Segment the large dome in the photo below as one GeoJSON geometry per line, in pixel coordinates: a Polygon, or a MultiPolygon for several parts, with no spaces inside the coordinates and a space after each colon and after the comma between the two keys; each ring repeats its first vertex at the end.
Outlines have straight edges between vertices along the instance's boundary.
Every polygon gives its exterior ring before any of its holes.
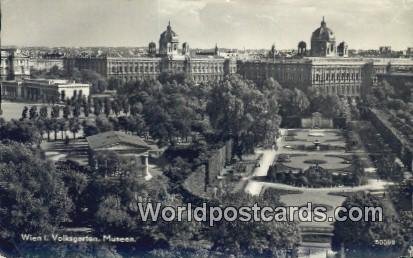
{"type": "Polygon", "coordinates": [[[178,36],[171,28],[170,23],[168,23],[167,29],[163,32],[161,33],[160,37],[160,41],[167,42],[171,42],[178,41],[178,36]]]}
{"type": "Polygon", "coordinates": [[[159,41],[159,54],[164,56],[165,55],[177,55],[178,53],[178,49],[179,39],[177,34],[173,31],[169,21],[167,28],[164,32],[161,33],[159,41]]]}
{"type": "Polygon", "coordinates": [[[321,26],[312,33],[311,41],[335,41],[335,37],[333,31],[329,28],[326,26],[326,22],[324,20],[324,16],[323,19],[321,23],[321,26]]]}

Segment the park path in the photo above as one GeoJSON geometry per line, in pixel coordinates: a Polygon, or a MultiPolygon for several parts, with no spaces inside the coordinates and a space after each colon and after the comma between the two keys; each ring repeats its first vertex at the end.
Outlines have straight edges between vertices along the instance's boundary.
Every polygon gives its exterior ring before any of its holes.
{"type": "MultiPolygon", "coordinates": [[[[252,175],[245,177],[242,178],[238,184],[234,187],[233,192],[238,192],[244,190],[245,192],[245,187],[247,187],[250,183],[252,178],[256,177],[257,176],[266,176],[269,168],[273,163],[277,155],[277,151],[276,150],[272,148],[268,148],[264,149],[262,148],[258,148],[255,152],[258,154],[262,154],[262,155],[259,161],[260,166],[255,168],[252,174],[252,175]]],[[[283,137],[279,137],[276,141],[277,142],[277,146],[280,146],[282,142],[283,137]]],[[[280,135],[283,136],[285,132],[285,129],[280,129],[280,135]]]]}
{"type": "MultiPolygon", "coordinates": [[[[369,179],[365,185],[353,187],[334,187],[316,188],[298,187],[290,185],[278,183],[264,182],[254,180],[254,176],[259,177],[266,176],[269,167],[277,157],[277,153],[293,153],[295,152],[284,147],[283,141],[284,137],[280,137],[278,146],[280,150],[261,150],[263,155],[260,161],[260,167],[255,170],[253,176],[244,179],[248,182],[244,183],[244,191],[252,195],[259,195],[264,189],[269,188],[292,191],[297,193],[283,194],[279,199],[288,206],[294,206],[299,207],[305,205],[309,202],[313,205],[325,205],[329,208],[326,215],[329,217],[334,218],[334,208],[342,204],[346,197],[340,195],[340,193],[345,193],[361,191],[372,191],[381,192],[392,183],[374,178],[369,179]],[[337,193],[333,195],[332,193],[337,193]]],[[[308,245],[310,243],[303,242],[300,250],[308,256],[310,252],[312,258],[325,257],[326,253],[332,250],[329,243],[316,243],[319,247],[308,245]]],[[[300,227],[321,228],[331,229],[333,226],[333,221],[327,221],[323,222],[299,222],[300,227]]],[[[283,136],[286,135],[284,131],[283,136]]],[[[337,154],[341,154],[339,151],[337,154]]]]}
{"type": "MultiPolygon", "coordinates": [[[[277,140],[278,152],[272,149],[258,150],[256,151],[263,154],[263,155],[260,161],[260,167],[256,168],[252,176],[243,179],[248,181],[247,182],[245,185],[244,191],[250,194],[255,195],[259,195],[264,187],[267,188],[271,188],[285,190],[299,191],[305,193],[319,193],[342,192],[371,191],[380,191],[385,189],[388,185],[393,184],[390,182],[373,178],[368,180],[367,184],[361,186],[351,187],[333,187],[317,188],[299,187],[280,183],[264,182],[257,181],[252,178],[259,176],[259,177],[266,176],[269,168],[273,163],[278,153],[288,153],[292,151],[287,148],[284,148],[283,144],[285,143],[284,138],[286,134],[286,129],[280,129],[282,135],[277,140]]],[[[334,153],[336,152],[329,152],[329,154],[334,153]]]]}
{"type": "MultiPolygon", "coordinates": [[[[266,176],[269,168],[274,162],[277,155],[278,151],[272,148],[270,149],[261,149],[257,150],[258,153],[262,153],[263,154],[259,162],[260,166],[255,169],[253,173],[249,178],[249,179],[253,177],[260,176],[266,176]]],[[[276,140],[278,148],[280,148],[281,147],[283,143],[283,139],[286,131],[285,129],[280,129],[280,137],[276,140]]]]}
{"type": "Polygon", "coordinates": [[[383,180],[369,179],[367,184],[361,186],[351,187],[336,187],[316,188],[298,187],[285,184],[277,183],[265,182],[261,182],[253,180],[250,180],[245,188],[246,192],[253,195],[258,195],[261,191],[263,187],[279,189],[284,190],[288,190],[304,192],[327,192],[325,193],[334,192],[348,192],[365,191],[369,190],[370,191],[377,191],[385,189],[386,186],[393,184],[392,182],[385,181],[383,180]]]}

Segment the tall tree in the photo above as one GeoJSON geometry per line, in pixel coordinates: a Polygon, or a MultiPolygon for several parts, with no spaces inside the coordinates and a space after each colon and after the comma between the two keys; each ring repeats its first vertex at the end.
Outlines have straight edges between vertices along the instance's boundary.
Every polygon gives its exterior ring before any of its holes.
{"type": "Polygon", "coordinates": [[[71,114],[71,109],[69,105],[65,105],[63,109],[63,117],[64,119],[68,119],[71,114]]]}
{"type": "Polygon", "coordinates": [[[60,175],[56,170],[52,163],[40,159],[35,152],[22,144],[16,143],[12,143],[7,145],[0,145],[0,182],[4,182],[0,188],[0,204],[2,208],[0,211],[0,223],[2,226],[2,239],[6,239],[20,241],[20,234],[24,232],[28,234],[38,235],[49,234],[55,231],[68,217],[68,213],[72,207],[72,202],[68,197],[67,192],[60,175]]]}
{"type": "Polygon", "coordinates": [[[21,116],[22,120],[23,120],[27,118],[28,116],[28,112],[29,110],[27,106],[24,106],[22,113],[22,118],[21,116]]]}
{"type": "Polygon", "coordinates": [[[52,108],[51,113],[51,117],[54,118],[59,118],[60,114],[60,107],[56,105],[53,105],[52,108]]]}
{"type": "Polygon", "coordinates": [[[210,118],[212,127],[218,131],[224,138],[232,137],[235,141],[235,150],[238,155],[249,152],[252,152],[254,147],[259,143],[272,143],[277,132],[280,121],[278,114],[278,106],[275,100],[269,96],[264,95],[252,82],[243,80],[236,75],[221,82],[212,89],[211,95],[207,107],[207,112],[210,118]]]}
{"type": "Polygon", "coordinates": [[[69,129],[72,133],[73,134],[73,138],[76,139],[76,135],[79,130],[81,129],[80,124],[78,118],[73,118],[69,120],[69,129]]]}
{"type": "Polygon", "coordinates": [[[104,112],[107,117],[109,116],[112,110],[112,106],[110,101],[109,98],[105,98],[104,103],[104,112]]]}
{"type": "Polygon", "coordinates": [[[96,99],[93,101],[94,107],[94,112],[95,116],[99,116],[101,114],[102,106],[101,99],[96,99]]]}
{"type": "Polygon", "coordinates": [[[81,107],[79,102],[77,102],[74,104],[73,111],[73,116],[77,118],[80,116],[81,111],[81,107]]]}
{"type": "MultiPolygon", "coordinates": [[[[396,254],[398,250],[402,250],[406,244],[401,234],[401,230],[400,226],[397,222],[397,217],[393,209],[386,200],[364,193],[357,193],[346,199],[342,206],[349,210],[353,207],[381,207],[383,210],[383,221],[379,221],[376,217],[376,221],[372,221],[371,213],[367,221],[363,219],[359,221],[353,221],[349,219],[341,222],[337,221],[335,224],[333,242],[333,247],[338,251],[343,243],[346,252],[346,256],[358,258],[359,257],[392,257],[396,254]],[[381,240],[384,239],[390,239],[395,241],[395,244],[390,246],[378,245],[376,244],[376,240],[381,240]]],[[[365,211],[362,216],[366,216],[365,211]]],[[[341,213],[340,216],[345,215],[341,213]]]]}
{"type": "Polygon", "coordinates": [[[31,106],[31,107],[29,111],[29,119],[34,119],[38,117],[38,114],[37,107],[38,106],[35,105],[31,106]]]}
{"type": "Polygon", "coordinates": [[[48,110],[47,106],[42,106],[40,109],[39,113],[40,117],[40,118],[45,119],[48,117],[48,110]]]}

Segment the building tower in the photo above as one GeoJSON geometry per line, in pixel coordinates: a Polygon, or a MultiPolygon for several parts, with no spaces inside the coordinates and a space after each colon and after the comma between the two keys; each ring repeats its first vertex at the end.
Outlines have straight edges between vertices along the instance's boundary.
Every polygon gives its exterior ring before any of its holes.
{"type": "Polygon", "coordinates": [[[154,57],[156,54],[156,43],[154,42],[150,42],[148,46],[148,52],[149,56],[154,57]]]}
{"type": "Polygon", "coordinates": [[[190,53],[189,44],[186,42],[185,41],[182,45],[182,55],[189,55],[190,53]]]}
{"type": "Polygon", "coordinates": [[[216,43],[214,51],[214,55],[217,56],[220,54],[219,49],[217,45],[217,43],[216,43]]]}
{"type": "Polygon", "coordinates": [[[170,22],[168,22],[168,25],[166,30],[160,35],[159,46],[159,55],[164,56],[170,56],[179,55],[178,51],[179,39],[177,34],[173,31],[171,27],[170,22]]]}
{"type": "Polygon", "coordinates": [[[312,34],[311,41],[311,56],[320,57],[332,57],[337,55],[336,41],[335,38],[333,31],[329,28],[327,26],[323,16],[323,18],[321,22],[321,26],[315,30],[312,34]]]}
{"type": "Polygon", "coordinates": [[[300,41],[298,44],[298,55],[301,56],[305,56],[307,52],[307,45],[304,41],[300,41]]]}
{"type": "Polygon", "coordinates": [[[271,59],[275,59],[277,54],[277,51],[275,47],[275,44],[276,43],[272,44],[270,51],[268,53],[268,57],[271,59]]]}
{"type": "Polygon", "coordinates": [[[340,43],[337,48],[338,56],[343,57],[348,57],[348,44],[344,41],[340,43]]]}

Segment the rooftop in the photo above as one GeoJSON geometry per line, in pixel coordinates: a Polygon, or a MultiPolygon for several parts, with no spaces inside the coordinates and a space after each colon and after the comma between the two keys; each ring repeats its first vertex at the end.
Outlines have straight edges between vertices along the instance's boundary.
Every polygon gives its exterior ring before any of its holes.
{"type": "Polygon", "coordinates": [[[77,82],[73,80],[61,79],[52,79],[38,78],[34,79],[30,78],[32,79],[23,79],[23,82],[26,83],[30,83],[38,85],[45,85],[66,86],[70,85],[73,86],[86,86],[86,85],[90,86],[90,84],[84,83],[77,83],[77,82]]]}
{"type": "Polygon", "coordinates": [[[110,131],[101,133],[92,136],[86,137],[87,143],[88,141],[90,149],[98,149],[111,147],[118,144],[125,144],[134,146],[140,148],[144,148],[149,150],[151,148],[141,137],[127,134],[123,132],[117,131],[110,131]]]}

